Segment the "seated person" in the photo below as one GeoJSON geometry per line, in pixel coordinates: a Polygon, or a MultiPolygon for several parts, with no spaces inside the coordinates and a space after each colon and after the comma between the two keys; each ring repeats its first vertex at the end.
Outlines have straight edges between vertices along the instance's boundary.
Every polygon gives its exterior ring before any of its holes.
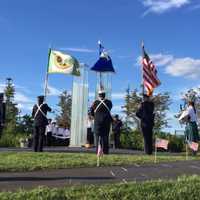
{"type": "Polygon", "coordinates": [[[68,147],[69,145],[70,136],[70,132],[69,128],[65,128],[64,126],[60,125],[61,126],[57,127],[57,131],[55,135],[52,136],[54,136],[56,140],[55,142],[59,145],[66,145],[66,143],[68,147]]]}
{"type": "Polygon", "coordinates": [[[69,127],[66,127],[64,132],[64,136],[67,138],[70,138],[71,133],[69,127]]]}
{"type": "Polygon", "coordinates": [[[45,133],[46,137],[46,144],[47,146],[51,146],[52,142],[52,120],[50,119],[48,119],[48,126],[47,124],[45,133]]]}
{"type": "Polygon", "coordinates": [[[58,130],[58,126],[57,126],[55,121],[53,121],[52,124],[52,135],[57,135],[58,130]]]}

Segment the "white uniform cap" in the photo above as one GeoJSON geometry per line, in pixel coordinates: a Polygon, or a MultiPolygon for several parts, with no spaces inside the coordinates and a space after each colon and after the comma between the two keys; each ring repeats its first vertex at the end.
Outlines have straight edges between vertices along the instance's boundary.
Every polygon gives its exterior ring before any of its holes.
{"type": "Polygon", "coordinates": [[[98,94],[104,94],[106,92],[104,90],[100,90],[99,89],[98,94]]]}

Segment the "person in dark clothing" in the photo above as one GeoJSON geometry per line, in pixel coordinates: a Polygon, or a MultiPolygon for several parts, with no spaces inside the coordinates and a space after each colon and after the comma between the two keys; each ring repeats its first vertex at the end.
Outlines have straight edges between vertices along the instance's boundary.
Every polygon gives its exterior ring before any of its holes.
{"type": "Polygon", "coordinates": [[[2,134],[5,122],[6,108],[4,101],[3,103],[4,95],[3,93],[0,93],[0,136],[1,138],[2,134]]]}
{"type": "Polygon", "coordinates": [[[153,135],[154,117],[154,103],[151,101],[149,96],[145,95],[143,96],[144,100],[141,104],[141,105],[136,113],[136,115],[141,121],[141,127],[144,139],[144,147],[145,153],[151,155],[153,150],[153,135]]]}
{"type": "Polygon", "coordinates": [[[114,140],[115,148],[120,148],[120,134],[122,126],[122,121],[120,120],[118,115],[115,115],[113,119],[112,126],[112,131],[114,135],[114,140]]]}
{"type": "Polygon", "coordinates": [[[42,152],[43,150],[43,144],[45,132],[46,126],[48,123],[47,117],[46,116],[48,111],[51,112],[51,108],[45,103],[44,102],[44,96],[38,96],[38,104],[34,105],[32,112],[32,116],[34,120],[34,125],[33,142],[33,147],[35,152],[42,152]]]}
{"type": "Polygon", "coordinates": [[[94,102],[91,108],[91,113],[94,118],[94,132],[96,136],[96,149],[98,152],[98,145],[100,141],[103,151],[104,154],[108,154],[109,152],[109,137],[110,127],[112,120],[112,118],[110,112],[112,108],[112,103],[110,100],[106,99],[105,98],[105,92],[103,91],[99,91],[99,99],[94,102]]]}
{"type": "Polygon", "coordinates": [[[51,146],[52,144],[52,119],[48,119],[48,125],[46,127],[46,132],[45,130],[46,136],[46,144],[47,146],[51,146]]]}

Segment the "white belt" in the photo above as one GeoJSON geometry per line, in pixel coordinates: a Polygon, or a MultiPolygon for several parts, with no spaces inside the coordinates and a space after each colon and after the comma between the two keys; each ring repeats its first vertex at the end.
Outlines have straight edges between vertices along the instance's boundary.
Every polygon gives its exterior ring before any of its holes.
{"type": "Polygon", "coordinates": [[[46,118],[46,117],[45,113],[41,110],[41,107],[45,104],[43,103],[39,106],[37,103],[36,107],[37,105],[37,110],[34,116],[34,120],[39,112],[40,111],[45,118],[46,118]]]}
{"type": "Polygon", "coordinates": [[[104,100],[100,100],[100,102],[94,111],[94,113],[96,113],[100,106],[103,104],[109,112],[110,114],[110,109],[108,107],[105,103],[104,100]]]}

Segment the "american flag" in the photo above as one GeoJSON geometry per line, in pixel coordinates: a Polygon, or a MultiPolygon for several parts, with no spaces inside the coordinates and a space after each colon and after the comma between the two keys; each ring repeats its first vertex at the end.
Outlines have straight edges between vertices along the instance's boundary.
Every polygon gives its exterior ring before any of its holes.
{"type": "Polygon", "coordinates": [[[157,76],[157,71],[155,66],[149,57],[144,48],[144,45],[142,45],[143,55],[142,61],[143,69],[143,83],[145,88],[147,92],[147,95],[151,95],[153,92],[154,88],[158,87],[161,83],[157,76]]]}
{"type": "Polygon", "coordinates": [[[168,149],[168,145],[169,141],[164,139],[156,138],[155,145],[156,148],[162,148],[166,150],[168,149]]]}
{"type": "Polygon", "coordinates": [[[188,140],[188,144],[189,148],[193,150],[194,151],[198,151],[198,148],[199,144],[194,142],[189,142],[188,140]]]}

